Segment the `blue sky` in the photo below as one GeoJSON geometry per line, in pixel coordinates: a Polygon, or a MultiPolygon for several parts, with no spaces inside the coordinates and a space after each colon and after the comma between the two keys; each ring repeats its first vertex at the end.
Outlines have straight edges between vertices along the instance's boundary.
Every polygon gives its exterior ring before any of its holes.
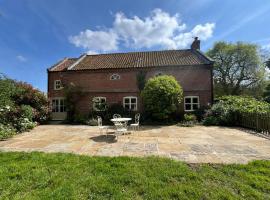
{"type": "Polygon", "coordinates": [[[149,50],[174,49],[189,48],[192,37],[199,36],[202,40],[202,50],[205,51],[217,41],[223,40],[232,42],[243,41],[255,43],[270,49],[270,4],[270,0],[228,0],[224,1],[218,0],[118,0],[111,1],[107,0],[88,1],[83,0],[0,0],[0,72],[5,74],[11,78],[28,82],[43,91],[47,91],[47,74],[46,69],[64,57],[77,57],[84,52],[93,53],[119,52],[149,50]]]}

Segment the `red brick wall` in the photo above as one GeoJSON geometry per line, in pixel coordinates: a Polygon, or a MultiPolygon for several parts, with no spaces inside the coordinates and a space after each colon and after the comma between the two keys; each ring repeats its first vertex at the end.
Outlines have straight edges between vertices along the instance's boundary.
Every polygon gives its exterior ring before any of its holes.
{"type": "MultiPolygon", "coordinates": [[[[139,97],[139,91],[138,91],[136,78],[137,74],[141,69],[116,69],[112,70],[90,70],[80,71],[58,72],[48,72],[48,94],[49,98],[56,97],[64,97],[63,90],[54,90],[54,80],[61,80],[64,84],[72,82],[76,85],[81,86],[87,94],[82,97],[77,106],[81,112],[87,114],[90,110],[92,106],[92,97],[99,96],[106,97],[107,103],[122,103],[124,96],[137,96],[139,101],[138,108],[141,109],[141,100],[139,97]],[[119,74],[121,76],[120,80],[110,80],[110,76],[115,73],[119,74]]],[[[184,91],[184,96],[191,95],[199,96],[201,105],[207,105],[208,103],[212,103],[211,68],[210,66],[196,66],[192,67],[188,66],[189,67],[169,67],[142,69],[147,72],[147,79],[154,76],[158,73],[173,75],[178,80],[184,91]]]]}

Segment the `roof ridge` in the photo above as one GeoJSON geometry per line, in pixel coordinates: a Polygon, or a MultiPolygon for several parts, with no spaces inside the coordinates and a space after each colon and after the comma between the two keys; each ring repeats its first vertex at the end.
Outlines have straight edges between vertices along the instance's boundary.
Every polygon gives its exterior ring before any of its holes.
{"type": "Polygon", "coordinates": [[[88,54],[84,54],[80,56],[77,61],[75,61],[72,65],[67,68],[67,70],[71,70],[73,68],[83,60],[87,55],[88,54]]]}
{"type": "Polygon", "coordinates": [[[106,55],[121,54],[125,54],[140,53],[148,53],[161,52],[178,51],[189,51],[192,49],[168,49],[166,50],[160,50],[144,51],[137,51],[121,52],[109,53],[93,54],[85,54],[88,56],[93,56],[106,55]]]}
{"type": "Polygon", "coordinates": [[[50,71],[57,67],[61,64],[62,64],[67,60],[70,58],[65,57],[64,58],[55,64],[56,65],[51,66],[48,70],[50,70],[50,71]]]}

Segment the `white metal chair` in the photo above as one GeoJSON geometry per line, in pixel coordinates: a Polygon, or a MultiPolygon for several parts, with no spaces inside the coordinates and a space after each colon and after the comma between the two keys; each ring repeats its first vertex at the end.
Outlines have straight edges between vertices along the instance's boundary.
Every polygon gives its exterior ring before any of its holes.
{"type": "Polygon", "coordinates": [[[107,138],[107,134],[108,132],[109,126],[103,126],[102,123],[102,118],[99,116],[97,116],[98,125],[100,133],[101,134],[103,134],[104,130],[107,138]]]}
{"type": "Polygon", "coordinates": [[[131,124],[130,125],[131,128],[132,126],[133,130],[139,130],[139,127],[140,115],[138,112],[135,116],[135,123],[131,124]]]}
{"type": "Polygon", "coordinates": [[[114,120],[116,118],[121,118],[121,115],[119,114],[113,114],[113,116],[114,120]]]}
{"type": "Polygon", "coordinates": [[[127,123],[115,122],[114,123],[114,124],[116,128],[115,135],[118,140],[118,135],[122,135],[127,133],[127,123]]]}

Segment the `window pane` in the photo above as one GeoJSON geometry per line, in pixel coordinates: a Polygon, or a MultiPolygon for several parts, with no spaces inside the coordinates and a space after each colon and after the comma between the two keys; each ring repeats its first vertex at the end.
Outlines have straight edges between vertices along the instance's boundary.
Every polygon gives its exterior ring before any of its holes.
{"type": "Polygon", "coordinates": [[[198,103],[198,98],[196,97],[194,98],[193,99],[193,103],[198,103]]]}
{"type": "Polygon", "coordinates": [[[124,107],[126,109],[130,109],[128,104],[125,104],[124,107]]]}
{"type": "Polygon", "coordinates": [[[198,108],[198,104],[193,104],[193,110],[197,110],[198,108]]]}
{"type": "Polygon", "coordinates": [[[124,101],[124,102],[128,104],[130,101],[130,99],[129,98],[125,98],[124,101]]]}
{"type": "Polygon", "coordinates": [[[191,98],[185,98],[185,103],[191,103],[191,98]]]}
{"type": "Polygon", "coordinates": [[[64,107],[62,106],[60,106],[60,112],[64,112],[64,107]]]}
{"type": "Polygon", "coordinates": [[[136,106],[135,104],[131,104],[131,110],[135,110],[136,106]]]}
{"type": "Polygon", "coordinates": [[[136,98],[132,98],[131,101],[131,103],[136,103],[136,98]]]}
{"type": "Polygon", "coordinates": [[[185,104],[185,110],[191,110],[191,104],[185,104]]]}

